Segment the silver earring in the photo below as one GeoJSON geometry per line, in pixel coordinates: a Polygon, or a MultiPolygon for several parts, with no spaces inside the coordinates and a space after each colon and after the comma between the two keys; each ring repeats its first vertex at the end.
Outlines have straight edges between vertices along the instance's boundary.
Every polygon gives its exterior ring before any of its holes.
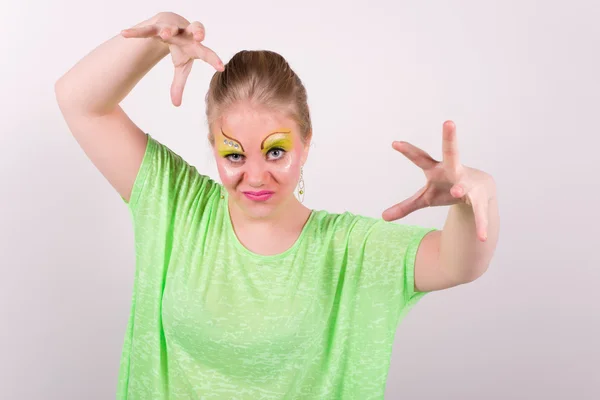
{"type": "Polygon", "coordinates": [[[298,200],[302,203],[303,203],[305,190],[305,185],[303,177],[303,167],[301,167],[300,174],[300,178],[298,184],[298,200]]]}

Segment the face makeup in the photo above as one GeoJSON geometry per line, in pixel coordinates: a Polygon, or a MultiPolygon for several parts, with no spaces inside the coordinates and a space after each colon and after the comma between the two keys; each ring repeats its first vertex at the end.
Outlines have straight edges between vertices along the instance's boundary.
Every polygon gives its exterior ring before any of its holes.
{"type": "Polygon", "coordinates": [[[243,193],[247,198],[253,201],[262,202],[266,201],[272,197],[273,193],[272,191],[261,191],[255,192],[251,191],[247,191],[243,193]]]}
{"type": "MultiPolygon", "coordinates": [[[[260,154],[262,155],[260,162],[264,163],[266,170],[273,173],[281,172],[286,173],[290,170],[295,158],[293,153],[294,147],[291,130],[287,129],[281,129],[267,135],[262,141],[260,145],[260,154]]],[[[233,180],[244,172],[243,166],[251,156],[253,162],[255,157],[261,157],[253,152],[246,152],[242,143],[231,135],[227,134],[221,130],[221,134],[215,139],[216,143],[217,152],[223,161],[220,165],[223,171],[227,177],[233,180]]]]}
{"type": "Polygon", "coordinates": [[[300,168],[304,158],[305,148],[297,130],[295,121],[277,112],[270,110],[256,109],[246,105],[242,105],[228,111],[218,121],[214,131],[214,147],[218,170],[223,184],[229,195],[229,200],[246,213],[256,218],[266,217],[281,207],[288,207],[289,201],[293,200],[300,173],[300,168]]]}
{"type": "Polygon", "coordinates": [[[293,143],[290,137],[292,132],[288,130],[289,131],[274,132],[268,136],[262,141],[261,146],[261,150],[264,155],[268,154],[270,150],[275,148],[279,148],[287,152],[291,152],[293,149],[293,143]]]}

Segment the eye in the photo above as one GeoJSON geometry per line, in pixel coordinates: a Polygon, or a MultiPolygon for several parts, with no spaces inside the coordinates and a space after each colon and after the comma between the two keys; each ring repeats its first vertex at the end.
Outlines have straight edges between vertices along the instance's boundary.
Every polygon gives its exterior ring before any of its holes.
{"type": "Polygon", "coordinates": [[[269,151],[267,154],[273,156],[268,158],[272,160],[277,160],[282,158],[286,153],[286,151],[280,148],[274,148],[270,150],[269,151]]]}
{"type": "Polygon", "coordinates": [[[234,153],[233,153],[226,156],[224,157],[228,160],[233,163],[239,163],[242,161],[244,156],[240,154],[234,153]]]}

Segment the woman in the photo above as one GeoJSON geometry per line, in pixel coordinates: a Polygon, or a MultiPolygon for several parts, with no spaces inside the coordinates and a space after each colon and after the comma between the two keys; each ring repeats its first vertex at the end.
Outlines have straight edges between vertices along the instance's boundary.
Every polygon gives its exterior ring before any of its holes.
{"type": "Polygon", "coordinates": [[[87,155],[129,206],[134,224],[137,262],[132,307],[121,362],[118,397],[136,399],[370,399],[383,397],[396,327],[406,313],[425,293],[473,281],[486,270],[496,245],[499,224],[493,179],[486,173],[459,164],[454,125],[448,121],[443,128],[444,159],[440,163],[409,143],[395,142],[393,146],[425,171],[428,183],[416,195],[384,212],[384,220],[308,209],[293,195],[297,186],[303,187],[302,167],[307,158],[312,131],[305,89],[283,57],[268,51],[238,52],[225,67],[215,52],[202,45],[205,30],[199,22],[191,23],[175,13],[160,13],[98,46],[56,83],[57,100],[70,130],[87,155]],[[180,106],[184,86],[194,59],[202,59],[216,68],[206,99],[209,134],[222,185],[201,174],[171,150],[140,130],[119,107],[119,103],[152,67],[170,53],[176,70],[171,92],[173,105],[180,106]],[[452,204],[443,230],[390,223],[419,208],[452,204]]]}

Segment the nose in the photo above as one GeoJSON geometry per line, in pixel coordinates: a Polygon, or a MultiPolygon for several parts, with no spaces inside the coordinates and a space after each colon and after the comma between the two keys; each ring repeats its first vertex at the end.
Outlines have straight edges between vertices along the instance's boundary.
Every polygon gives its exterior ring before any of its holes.
{"type": "Polygon", "coordinates": [[[254,188],[258,188],[266,184],[268,179],[268,172],[264,160],[257,160],[245,163],[247,167],[246,172],[246,180],[249,185],[254,188]]]}

